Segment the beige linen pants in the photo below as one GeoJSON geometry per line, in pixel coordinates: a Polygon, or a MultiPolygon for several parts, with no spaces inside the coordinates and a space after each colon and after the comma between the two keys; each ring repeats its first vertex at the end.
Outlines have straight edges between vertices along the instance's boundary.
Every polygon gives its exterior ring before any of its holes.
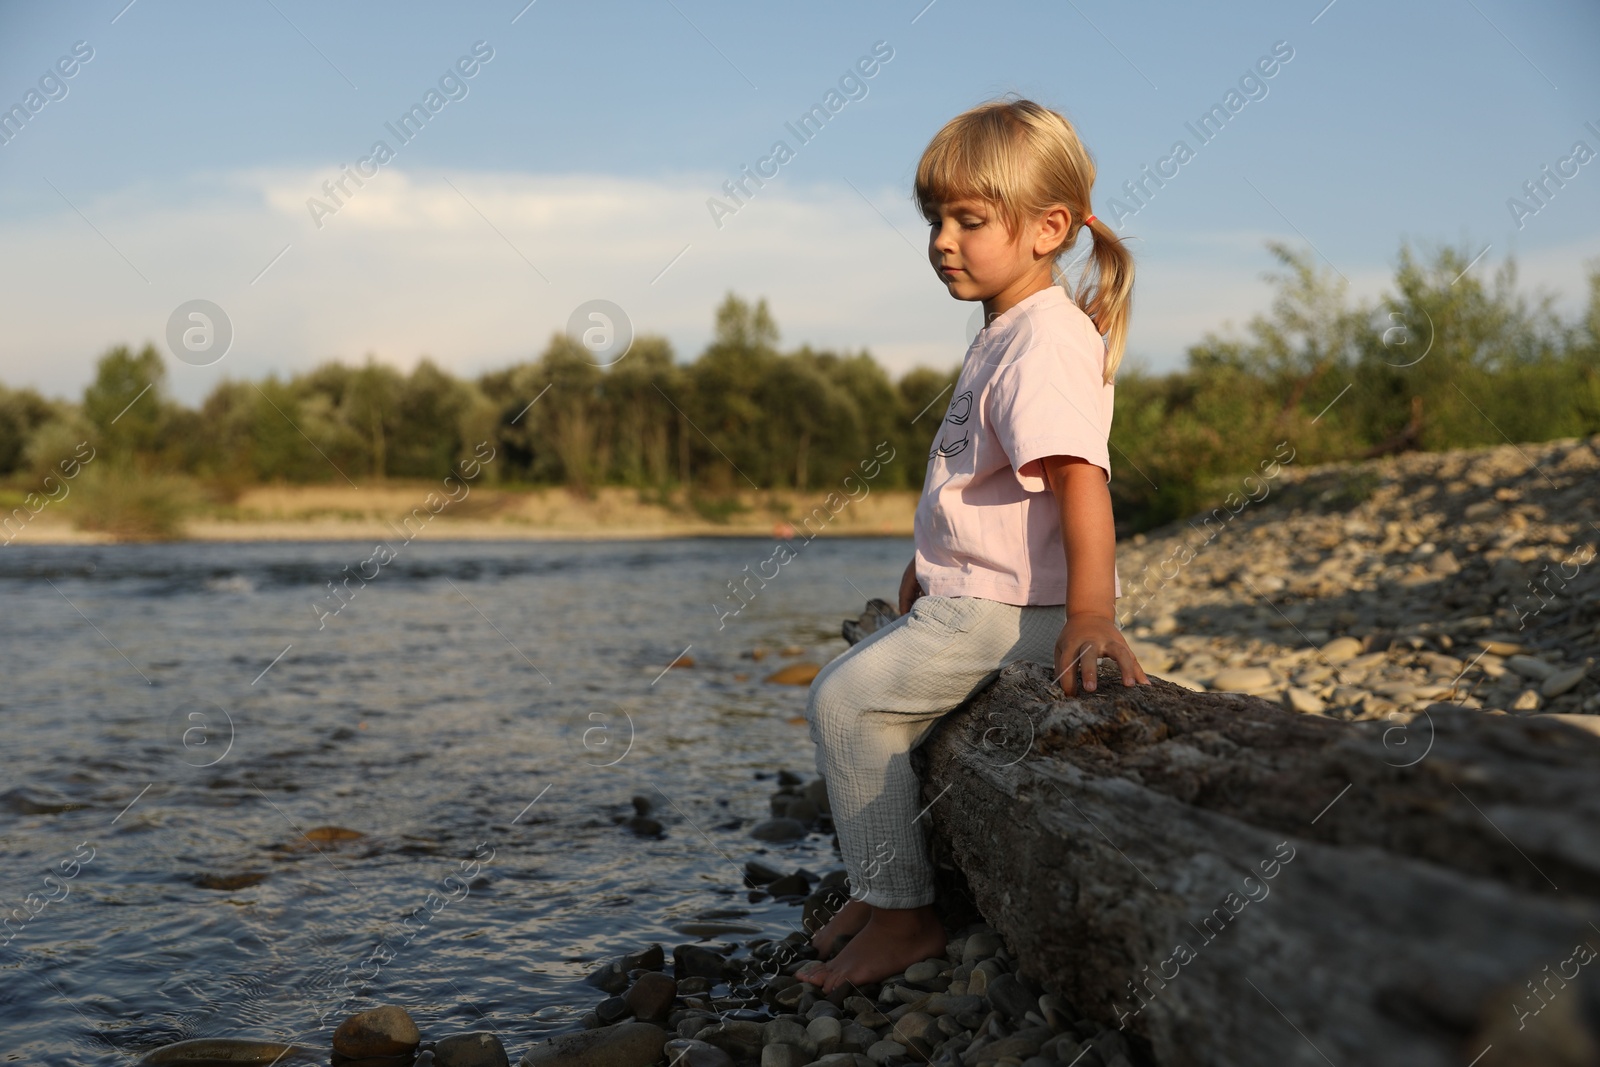
{"type": "Polygon", "coordinates": [[[909,752],[926,738],[940,718],[956,708],[1007,664],[1023,659],[1050,665],[1065,618],[1063,605],[1022,607],[974,597],[922,596],[908,613],[865,639],[825,666],[811,684],[807,712],[811,737],[818,747],[816,766],[824,777],[853,896],[875,907],[902,909],[928,904],[934,900],[933,873],[924,836],[928,820],[909,752]]]}

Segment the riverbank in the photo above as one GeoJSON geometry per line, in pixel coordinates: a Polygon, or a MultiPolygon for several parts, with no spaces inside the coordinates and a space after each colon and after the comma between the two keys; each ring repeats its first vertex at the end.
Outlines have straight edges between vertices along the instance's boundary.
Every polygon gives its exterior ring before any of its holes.
{"type": "MultiPolygon", "coordinates": [[[[367,487],[274,485],[244,489],[232,501],[197,503],[187,508],[165,534],[143,533],[137,514],[122,521],[88,513],[89,506],[70,497],[6,528],[13,544],[101,544],[132,540],[185,540],[209,542],[391,540],[397,537],[437,541],[648,539],[703,536],[911,536],[917,493],[905,490],[858,490],[855,499],[843,492],[775,490],[693,499],[682,493],[655,494],[621,487],[601,487],[586,495],[559,488],[512,489],[474,488],[457,502],[446,499],[437,482],[406,482],[367,487]]],[[[24,501],[10,493],[0,503],[15,518],[24,501]]]]}

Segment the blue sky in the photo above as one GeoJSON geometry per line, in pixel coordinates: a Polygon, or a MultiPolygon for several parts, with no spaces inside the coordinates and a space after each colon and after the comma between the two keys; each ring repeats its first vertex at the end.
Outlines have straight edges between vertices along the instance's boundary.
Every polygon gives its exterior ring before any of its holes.
{"type": "Polygon", "coordinates": [[[1232,5],[908,2],[737,5],[701,0],[327,5],[285,0],[214,4],[115,0],[111,3],[0,6],[0,108],[17,103],[81,41],[94,51],[0,150],[0,381],[76,396],[107,346],[163,342],[171,312],[188,299],[214,300],[232,320],[235,340],[224,360],[202,368],[171,361],[173,391],[193,402],[224,376],[254,377],[369,356],[407,369],[422,355],[464,374],[535,356],[581,302],[602,297],[626,309],[637,331],[666,334],[686,360],[707,341],[714,306],[728,290],[769,300],[786,343],[869,350],[894,371],[959,362],[973,306],[952,302],[924,260],[925,228],[909,201],[918,154],[943,122],[974,103],[1014,90],[1072,118],[1099,165],[1094,209],[1110,219],[1122,186],[1185,139],[1195,156],[1118,227],[1135,240],[1139,269],[1129,359],[1152,369],[1181,366],[1186,345],[1266,307],[1267,240],[1308,244],[1361,295],[1376,295],[1391,274],[1400,241],[1490,248],[1474,269],[1487,273],[1514,254],[1526,286],[1554,292],[1569,315],[1581,306],[1584,261],[1600,255],[1600,160],[1584,166],[1519,228],[1505,202],[1583,141],[1600,151],[1600,16],[1593,2],[1519,6],[1504,0],[1433,0],[1403,5],[1347,0],[1232,5]],[[386,130],[481,41],[492,51],[407,144],[386,130]],[[1187,129],[1276,47],[1293,51],[1208,144],[1187,129]],[[706,202],[782,138],[795,156],[718,227],[706,202]],[[786,129],[877,47],[889,57],[807,144],[786,129]],[[395,155],[318,221],[306,203],[383,139],[395,155]]]}

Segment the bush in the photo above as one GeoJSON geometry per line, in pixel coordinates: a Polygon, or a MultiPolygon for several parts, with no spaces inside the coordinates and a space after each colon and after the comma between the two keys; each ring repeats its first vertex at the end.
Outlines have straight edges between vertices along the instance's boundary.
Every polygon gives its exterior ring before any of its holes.
{"type": "Polygon", "coordinates": [[[81,529],[107,533],[121,541],[157,541],[178,539],[183,535],[184,517],[198,504],[199,494],[193,482],[183,477],[156,473],[136,474],[130,471],[104,468],[89,469],[78,479],[73,493],[64,503],[76,526],[81,529]]]}

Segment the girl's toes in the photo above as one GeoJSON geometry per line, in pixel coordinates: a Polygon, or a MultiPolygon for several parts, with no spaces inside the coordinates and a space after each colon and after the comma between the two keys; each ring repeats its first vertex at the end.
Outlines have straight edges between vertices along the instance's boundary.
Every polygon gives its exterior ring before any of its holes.
{"type": "Polygon", "coordinates": [[[828,977],[828,969],[824,963],[815,960],[806,962],[793,975],[801,982],[820,986],[824,985],[828,977]]]}

